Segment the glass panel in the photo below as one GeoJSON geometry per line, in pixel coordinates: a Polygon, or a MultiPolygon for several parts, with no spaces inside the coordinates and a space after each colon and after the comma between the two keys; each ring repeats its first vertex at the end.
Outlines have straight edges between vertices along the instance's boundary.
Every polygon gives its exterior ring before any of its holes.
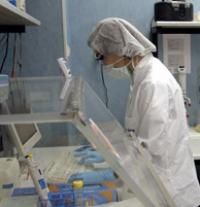
{"type": "Polygon", "coordinates": [[[61,110],[62,101],[60,98],[60,94],[65,81],[60,77],[49,77],[47,78],[26,78],[12,79],[10,82],[10,91],[9,95],[8,104],[10,111],[10,113],[15,114],[38,113],[56,112],[60,112],[61,110]]]}
{"type": "Polygon", "coordinates": [[[74,87],[72,90],[71,99],[69,104],[71,111],[75,108],[79,108],[80,122],[76,123],[78,129],[84,134],[88,140],[94,144],[111,166],[119,175],[129,187],[137,196],[145,206],[161,206],[159,207],[175,206],[169,195],[163,185],[154,171],[152,166],[147,157],[143,149],[139,145],[136,140],[130,140],[126,135],[123,128],[96,95],[87,83],[78,78],[74,80],[74,87]]]}
{"type": "MultiPolygon", "coordinates": [[[[85,137],[89,141],[96,146],[98,150],[113,169],[125,183],[135,194],[146,207],[171,207],[175,206],[173,202],[155,172],[143,148],[137,143],[137,139],[130,140],[126,135],[123,128],[105,106],[87,83],[80,78],[74,78],[71,83],[66,93],[65,99],[61,102],[60,97],[60,93],[65,81],[61,78],[35,78],[30,79],[19,79],[11,81],[10,92],[8,103],[11,113],[40,113],[58,112],[66,115],[69,112],[74,112],[72,123],[85,137]]],[[[74,130],[72,126],[68,133],[73,136],[74,130]]],[[[59,118],[64,122],[68,120],[61,116],[59,118]]],[[[26,122],[26,116],[23,121],[26,122]]]]}

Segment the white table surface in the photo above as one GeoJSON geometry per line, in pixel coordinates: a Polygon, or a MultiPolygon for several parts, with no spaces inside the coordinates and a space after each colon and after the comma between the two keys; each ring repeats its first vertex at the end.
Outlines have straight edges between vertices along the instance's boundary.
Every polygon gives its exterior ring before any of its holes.
{"type": "MultiPolygon", "coordinates": [[[[42,168],[46,168],[52,160],[56,160],[62,153],[69,150],[70,151],[75,149],[75,147],[49,147],[47,148],[35,148],[33,151],[33,155],[34,159],[38,161],[39,163],[43,165],[42,168]]],[[[0,206],[1,207],[37,207],[37,201],[38,197],[36,196],[28,196],[24,197],[17,197],[11,198],[1,201],[0,206]]],[[[135,198],[133,198],[133,199],[121,202],[114,203],[110,204],[108,204],[108,207],[128,207],[131,202],[131,206],[134,205],[134,207],[143,207],[139,201],[135,198]]],[[[26,187],[26,186],[33,185],[31,180],[26,181],[28,182],[24,182],[24,180],[22,185],[26,187]]],[[[105,207],[107,206],[106,204],[105,207]]]]}
{"type": "MultiPolygon", "coordinates": [[[[69,150],[70,151],[75,149],[75,147],[49,147],[45,148],[35,148],[33,151],[33,158],[39,162],[43,169],[47,167],[52,160],[57,160],[62,154],[64,152],[69,150]]],[[[37,200],[37,196],[27,196],[26,198],[22,197],[17,197],[4,200],[0,203],[0,207],[36,207],[37,200]]],[[[200,158],[200,133],[195,132],[191,130],[190,133],[190,146],[195,160],[199,160],[200,158]]],[[[129,204],[131,203],[131,207],[135,202],[135,207],[142,207],[140,202],[135,198],[129,200],[117,203],[114,203],[101,206],[104,207],[126,207],[130,206],[129,204]]],[[[28,186],[30,183],[30,181],[28,181],[28,186]]],[[[24,185],[27,186],[27,184],[24,185]]]]}

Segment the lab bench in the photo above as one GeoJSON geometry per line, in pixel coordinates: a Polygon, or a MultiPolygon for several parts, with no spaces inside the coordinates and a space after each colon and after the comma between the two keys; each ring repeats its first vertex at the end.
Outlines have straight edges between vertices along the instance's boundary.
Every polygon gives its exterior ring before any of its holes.
{"type": "MultiPolygon", "coordinates": [[[[69,146],[67,147],[54,147],[34,148],[32,151],[34,159],[42,166],[42,170],[46,171],[45,176],[46,176],[48,181],[52,180],[51,179],[50,176],[46,170],[53,163],[61,161],[63,157],[63,155],[66,155],[70,153],[73,153],[76,148],[77,150],[77,146],[69,146]]],[[[8,199],[6,199],[1,202],[0,203],[0,207],[13,207],[11,206],[20,207],[36,207],[37,205],[38,200],[38,196],[32,196],[26,196],[12,197],[8,199]]],[[[122,200],[123,198],[127,200],[119,202],[112,203],[104,205],[100,205],[103,207],[108,207],[106,206],[112,207],[116,206],[117,207],[124,206],[122,207],[128,206],[133,203],[135,207],[143,207],[143,206],[136,197],[134,197],[132,193],[133,198],[128,198],[131,196],[126,194],[120,196],[122,200]]],[[[22,175],[20,179],[20,182],[17,187],[19,188],[23,188],[32,187],[34,186],[32,181],[30,177],[27,179],[27,177],[26,173],[22,173],[22,175]]],[[[85,166],[79,164],[77,168],[77,172],[91,170],[95,168],[89,167],[83,167],[85,166]]],[[[65,163],[69,165],[62,167],[66,169],[71,167],[69,163],[65,163]]],[[[59,172],[59,169],[57,169],[57,172],[59,172]]],[[[23,172],[25,171],[27,170],[23,170],[23,172]]]]}

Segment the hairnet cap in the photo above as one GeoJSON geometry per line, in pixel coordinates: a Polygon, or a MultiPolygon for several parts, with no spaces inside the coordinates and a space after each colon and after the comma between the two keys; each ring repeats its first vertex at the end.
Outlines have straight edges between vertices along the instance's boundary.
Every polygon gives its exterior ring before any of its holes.
{"type": "Polygon", "coordinates": [[[133,57],[137,55],[139,55],[143,56],[151,52],[155,52],[156,48],[154,44],[152,43],[141,33],[135,27],[125,20],[118,18],[106,18],[98,23],[96,27],[91,34],[88,40],[88,45],[94,50],[99,53],[103,55],[113,54],[121,56],[133,57]]]}

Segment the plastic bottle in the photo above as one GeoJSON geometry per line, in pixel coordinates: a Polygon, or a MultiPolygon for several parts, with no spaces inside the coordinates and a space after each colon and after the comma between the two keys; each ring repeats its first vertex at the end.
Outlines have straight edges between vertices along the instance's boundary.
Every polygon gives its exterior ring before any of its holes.
{"type": "Polygon", "coordinates": [[[44,202],[48,200],[48,194],[49,190],[44,177],[42,171],[39,167],[39,163],[38,163],[34,161],[31,153],[26,156],[27,165],[28,165],[29,172],[33,181],[37,192],[39,196],[39,199],[43,202],[44,200],[44,202]]]}
{"type": "Polygon", "coordinates": [[[74,190],[74,197],[75,203],[75,207],[84,207],[84,203],[83,190],[84,183],[83,180],[75,180],[77,181],[73,181],[72,185],[74,190]]]}

